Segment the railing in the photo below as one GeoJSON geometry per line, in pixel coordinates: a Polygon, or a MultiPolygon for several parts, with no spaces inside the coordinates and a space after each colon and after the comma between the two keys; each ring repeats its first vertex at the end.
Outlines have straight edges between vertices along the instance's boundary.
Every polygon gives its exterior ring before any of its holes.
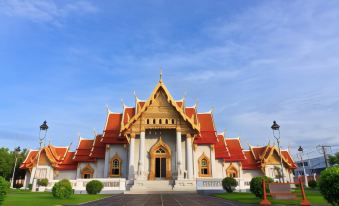
{"type": "MultiPolygon", "coordinates": [[[[197,190],[223,190],[222,184],[222,180],[224,179],[218,178],[212,178],[210,179],[197,179],[196,182],[197,180],[196,184],[197,190]]],[[[236,190],[240,190],[248,188],[244,185],[244,181],[243,180],[239,178],[235,178],[238,183],[238,186],[234,189],[236,190]]]]}
{"type": "MultiPolygon", "coordinates": [[[[104,187],[103,186],[102,192],[109,191],[123,191],[125,190],[126,180],[123,178],[96,178],[92,179],[82,179],[70,180],[72,187],[76,192],[79,191],[85,191],[87,183],[91,181],[92,180],[97,180],[103,183],[104,187]]],[[[54,185],[56,183],[61,180],[50,180],[46,189],[46,190],[50,191],[54,185]]]]}

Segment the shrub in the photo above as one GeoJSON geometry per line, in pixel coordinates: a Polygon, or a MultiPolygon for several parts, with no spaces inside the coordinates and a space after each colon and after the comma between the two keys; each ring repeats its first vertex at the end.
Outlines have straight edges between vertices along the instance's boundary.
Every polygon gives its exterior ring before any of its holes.
{"type": "Polygon", "coordinates": [[[88,194],[95,194],[100,193],[103,187],[103,183],[97,180],[93,180],[89,182],[86,185],[86,190],[88,194]]]}
{"type": "Polygon", "coordinates": [[[32,184],[28,184],[28,189],[31,190],[32,190],[32,186],[34,186],[32,184]]]}
{"type": "Polygon", "coordinates": [[[339,205],[339,166],[335,166],[333,167],[325,169],[327,170],[322,171],[320,176],[319,183],[320,192],[329,203],[333,205],[339,205]]]}
{"type": "Polygon", "coordinates": [[[315,189],[317,186],[317,182],[315,180],[311,180],[308,182],[308,186],[313,189],[315,189]]]}
{"type": "Polygon", "coordinates": [[[61,180],[54,185],[52,189],[52,193],[55,198],[65,199],[69,199],[72,196],[73,192],[71,184],[69,180],[65,179],[64,179],[62,180],[61,180]]]}
{"type": "Polygon", "coordinates": [[[0,176],[0,204],[1,206],[3,199],[4,201],[5,195],[6,195],[8,190],[10,186],[10,183],[9,182],[5,180],[6,179],[0,176]]]}
{"type": "Polygon", "coordinates": [[[268,183],[274,182],[273,181],[273,179],[266,176],[260,176],[258,177],[254,177],[250,182],[250,191],[257,197],[263,198],[263,187],[262,189],[263,184],[262,183],[263,179],[265,179],[266,187],[266,192],[269,192],[269,188],[268,183]]]}
{"type": "Polygon", "coordinates": [[[238,185],[237,181],[233,178],[231,177],[227,177],[222,180],[222,185],[225,190],[229,193],[232,193],[237,185],[238,185]]]}
{"type": "Polygon", "coordinates": [[[47,186],[48,184],[48,179],[46,178],[42,179],[39,179],[38,181],[38,185],[41,186],[47,186]]]}

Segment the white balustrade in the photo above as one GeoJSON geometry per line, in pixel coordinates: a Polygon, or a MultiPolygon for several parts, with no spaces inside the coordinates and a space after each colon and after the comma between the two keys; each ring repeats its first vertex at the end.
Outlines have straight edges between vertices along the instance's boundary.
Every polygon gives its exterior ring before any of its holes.
{"type": "MultiPolygon", "coordinates": [[[[102,193],[115,193],[125,191],[126,181],[124,178],[96,178],[92,179],[82,179],[70,180],[72,187],[75,191],[75,193],[86,193],[86,184],[92,180],[97,180],[103,183],[104,186],[101,192],[102,193]]],[[[51,191],[55,183],[59,182],[61,180],[50,180],[46,189],[46,191],[51,191]]]]}

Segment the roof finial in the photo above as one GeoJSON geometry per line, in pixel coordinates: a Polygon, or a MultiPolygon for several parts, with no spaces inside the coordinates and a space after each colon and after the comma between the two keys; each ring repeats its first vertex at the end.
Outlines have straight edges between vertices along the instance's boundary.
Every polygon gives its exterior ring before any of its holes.
{"type": "Polygon", "coordinates": [[[106,107],[107,113],[111,113],[109,106],[106,104],[106,107]]]}
{"type": "Polygon", "coordinates": [[[162,83],[162,79],[163,73],[162,72],[162,68],[160,68],[160,78],[159,82],[162,83]]]}

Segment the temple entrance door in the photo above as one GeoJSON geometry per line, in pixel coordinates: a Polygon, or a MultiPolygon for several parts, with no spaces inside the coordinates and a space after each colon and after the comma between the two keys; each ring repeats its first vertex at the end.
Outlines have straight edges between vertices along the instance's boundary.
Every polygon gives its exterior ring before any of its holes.
{"type": "Polygon", "coordinates": [[[166,158],[164,158],[158,157],[160,158],[155,158],[155,178],[158,179],[162,179],[166,178],[166,158]]]}
{"type": "Polygon", "coordinates": [[[153,180],[166,179],[168,180],[171,179],[171,151],[169,146],[163,142],[161,137],[160,137],[156,144],[151,147],[150,152],[150,167],[149,180],[153,180]]]}

